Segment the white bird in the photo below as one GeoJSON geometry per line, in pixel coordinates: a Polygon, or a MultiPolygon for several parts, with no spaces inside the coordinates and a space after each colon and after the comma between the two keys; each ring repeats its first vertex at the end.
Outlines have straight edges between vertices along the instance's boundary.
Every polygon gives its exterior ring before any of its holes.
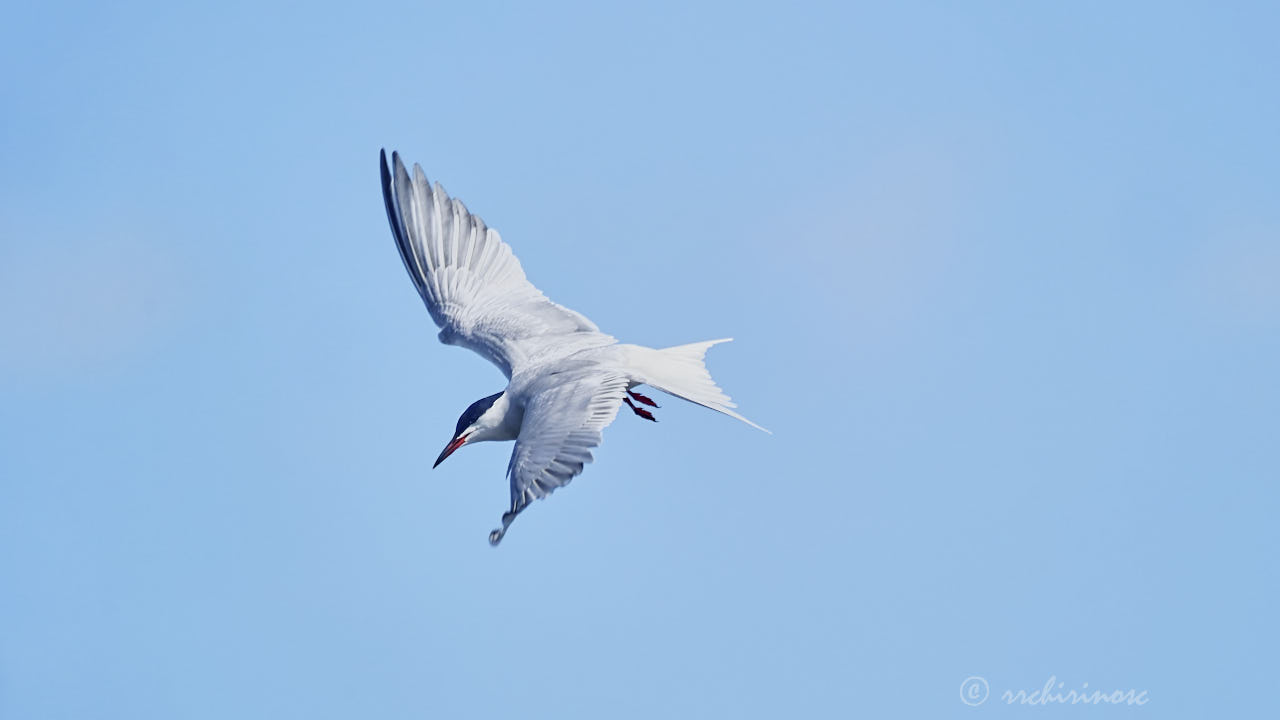
{"type": "Polygon", "coordinates": [[[491,532],[488,541],[497,546],[515,517],[530,503],[569,483],[592,458],[591,449],[602,443],[601,431],[613,421],[623,402],[642,418],[656,421],[652,413],[632,402],[656,408],[656,402],[631,390],[642,384],[728,415],[769,433],[734,411],[729,397],[714,383],[703,362],[707,349],[725,339],[658,349],[619,343],[581,314],[550,301],[528,280],[509,246],[477,216],[469,213],[460,200],[450,198],[439,183],[432,186],[416,163],[411,178],[397,152],[392,155],[394,168],[388,166],[385,150],[381,154],[382,189],[390,225],[406,269],[440,331],[441,343],[469,348],[495,364],[510,381],[505,390],[473,402],[460,416],[453,437],[435,462],[434,468],[462,446],[485,441],[517,441],[507,468],[511,497],[510,509],[501,516],[502,527],[491,532]]]}

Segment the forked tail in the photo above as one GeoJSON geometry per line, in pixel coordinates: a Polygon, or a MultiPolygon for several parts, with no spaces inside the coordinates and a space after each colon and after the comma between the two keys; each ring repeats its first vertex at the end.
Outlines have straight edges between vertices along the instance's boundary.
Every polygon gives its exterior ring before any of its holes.
{"type": "Polygon", "coordinates": [[[747,419],[732,409],[737,407],[712,379],[704,363],[705,354],[711,346],[732,340],[727,338],[660,349],[656,349],[634,346],[634,364],[639,372],[637,380],[672,395],[731,416],[767,433],[771,432],[747,419]]]}

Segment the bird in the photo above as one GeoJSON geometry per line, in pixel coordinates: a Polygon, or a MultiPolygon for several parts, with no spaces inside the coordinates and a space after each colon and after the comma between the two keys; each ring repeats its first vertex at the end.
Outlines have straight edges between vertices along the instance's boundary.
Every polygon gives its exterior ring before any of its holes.
{"type": "Polygon", "coordinates": [[[392,234],[407,272],[437,327],[440,342],[472,350],[498,367],[508,380],[507,388],[472,403],[459,417],[453,435],[434,463],[433,469],[461,448],[481,442],[516,441],[507,468],[511,502],[501,518],[501,526],[489,533],[489,544],[497,546],[517,516],[534,500],[545,498],[580,474],[624,403],[637,417],[655,422],[656,401],[634,389],[643,385],[733,417],[767,433],[771,432],[735,412],[735,403],[714,383],[703,361],[707,350],[731,337],[659,349],[618,342],[582,314],[551,301],[527,279],[521,265],[501,236],[438,183],[432,185],[416,162],[410,173],[396,151],[389,165],[385,148],[379,153],[382,193],[392,234]]]}

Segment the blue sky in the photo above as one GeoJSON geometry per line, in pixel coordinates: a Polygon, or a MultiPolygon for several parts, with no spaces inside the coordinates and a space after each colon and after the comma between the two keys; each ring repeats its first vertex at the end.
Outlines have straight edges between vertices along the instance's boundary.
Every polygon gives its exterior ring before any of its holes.
{"type": "Polygon", "coordinates": [[[219,4],[202,8],[127,2],[12,6],[0,31],[0,714],[2,718],[970,717],[1000,715],[1226,717],[1270,707],[1275,668],[1280,289],[1279,13],[1266,3],[1019,3],[500,5],[219,4]],[[472,447],[429,469],[465,406],[505,385],[497,369],[461,350],[441,346],[395,252],[380,199],[375,158],[380,147],[399,150],[504,233],[536,285],[624,340],[658,347],[733,335],[708,356],[713,375],[772,436],[669,398],[654,424],[620,415],[584,476],[524,514],[497,551],[485,541],[507,501],[505,444],[472,447]],[[1041,688],[1051,676],[1073,687],[1147,690],[1144,708],[1006,707],[1000,691],[1041,688]],[[977,709],[960,702],[960,683],[973,674],[987,679],[993,696],[977,709]]]}

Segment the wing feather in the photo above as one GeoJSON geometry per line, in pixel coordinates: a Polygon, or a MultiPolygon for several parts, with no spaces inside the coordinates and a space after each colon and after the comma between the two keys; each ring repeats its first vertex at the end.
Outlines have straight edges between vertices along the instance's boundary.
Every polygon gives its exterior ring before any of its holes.
{"type": "Polygon", "coordinates": [[[495,229],[489,228],[460,201],[449,197],[440,183],[431,184],[417,164],[411,175],[396,152],[389,166],[384,150],[381,155],[381,175],[384,200],[390,225],[405,266],[435,323],[441,328],[440,340],[473,350],[499,367],[509,379],[518,366],[550,348],[578,348],[615,343],[582,315],[548,300],[526,277],[517,258],[495,229]]]}
{"type": "Polygon", "coordinates": [[[534,393],[526,404],[522,427],[508,466],[512,507],[502,516],[503,527],[490,534],[491,543],[497,543],[516,516],[534,500],[544,498],[576,477],[593,458],[591,450],[602,443],[602,430],[615,419],[630,381],[626,375],[593,371],[564,378],[564,373],[550,376],[534,389],[534,393]]]}

